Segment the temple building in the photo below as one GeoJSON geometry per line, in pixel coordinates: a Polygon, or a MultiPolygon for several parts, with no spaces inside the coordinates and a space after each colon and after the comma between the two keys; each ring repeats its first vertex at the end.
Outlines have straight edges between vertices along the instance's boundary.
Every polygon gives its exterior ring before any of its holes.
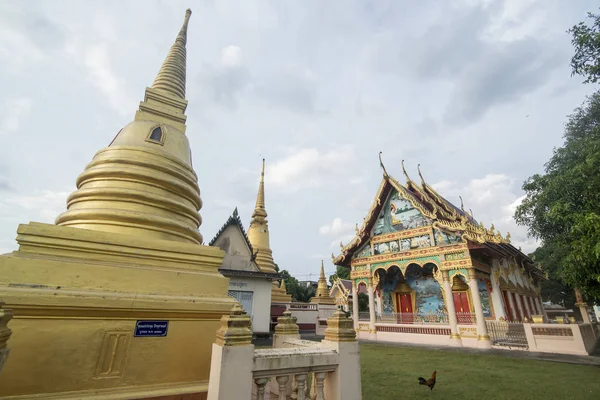
{"type": "Polygon", "coordinates": [[[147,399],[205,398],[208,386],[212,347],[222,317],[238,303],[228,295],[229,281],[217,270],[223,266],[224,252],[216,247],[204,246],[200,230],[202,201],[186,132],[186,47],[188,23],[192,11],[187,10],[183,24],[151,87],[147,88],[132,122],[122,128],[107,147],[98,151],[76,180],[77,189],[67,198],[66,211],[58,216],[54,225],[31,222],[17,227],[18,250],[0,257],[0,296],[4,309],[12,310],[10,352],[0,376],[0,397],[7,399],[90,399],[94,398],[147,399]]]}
{"type": "MultiPolygon", "coordinates": [[[[333,282],[329,292],[329,296],[334,299],[335,304],[339,307],[343,309],[344,311],[349,312],[352,306],[354,300],[352,296],[352,280],[344,279],[337,277],[333,282]]],[[[364,293],[365,294],[367,293],[366,286],[361,284],[358,289],[358,294],[364,293]]],[[[378,305],[379,303],[377,297],[375,300],[378,305]]]]}
{"type": "Polygon", "coordinates": [[[529,257],[510,243],[510,235],[502,236],[493,226],[486,228],[462,208],[457,208],[424,181],[420,171],[421,184],[412,181],[402,166],[407,181],[404,186],[387,173],[380,158],[383,177],[373,203],[355,237],[346,245],[341,245],[341,254],[332,257],[334,265],[350,268],[352,284],[351,295],[354,300],[361,287],[365,287],[369,297],[369,312],[364,316],[358,312],[358,302],[352,303],[355,326],[361,336],[385,340],[414,341],[455,345],[490,347],[491,343],[485,321],[500,320],[520,321],[543,315],[540,292],[541,271],[529,257]]]}
{"type": "Polygon", "coordinates": [[[242,224],[237,208],[210,242],[208,246],[216,246],[225,252],[225,257],[219,271],[225,276],[229,278],[229,295],[238,301],[250,317],[252,324],[252,330],[254,334],[269,334],[270,328],[271,282],[280,278],[279,274],[274,272],[265,272],[258,267],[256,260],[258,251],[254,251],[242,224]]]}
{"type": "MultiPolygon", "coordinates": [[[[248,231],[248,236],[251,246],[256,250],[255,261],[261,271],[268,273],[276,273],[275,266],[270,246],[268,222],[265,206],[264,176],[265,172],[265,160],[263,160],[258,192],[255,209],[253,212],[252,217],[248,231]]],[[[287,303],[291,302],[291,295],[286,294],[285,285],[281,280],[281,284],[274,280],[272,286],[271,303],[287,303]]]]}

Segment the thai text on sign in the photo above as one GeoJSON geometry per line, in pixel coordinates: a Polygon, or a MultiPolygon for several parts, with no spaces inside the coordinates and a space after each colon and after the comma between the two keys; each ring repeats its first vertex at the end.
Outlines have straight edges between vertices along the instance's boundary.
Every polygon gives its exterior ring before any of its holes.
{"type": "Polygon", "coordinates": [[[141,320],[137,320],[136,324],[134,337],[162,337],[167,336],[168,326],[169,321],[157,321],[141,320]]]}

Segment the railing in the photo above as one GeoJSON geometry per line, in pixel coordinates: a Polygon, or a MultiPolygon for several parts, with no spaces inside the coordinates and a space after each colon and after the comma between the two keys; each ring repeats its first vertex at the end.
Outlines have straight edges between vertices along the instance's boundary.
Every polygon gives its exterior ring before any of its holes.
{"type": "Polygon", "coordinates": [[[254,350],[253,380],[254,384],[253,392],[256,400],[287,399],[289,394],[300,400],[311,398],[321,400],[325,399],[324,386],[325,380],[328,374],[336,370],[340,358],[335,350],[321,347],[319,343],[291,339],[287,343],[292,347],[254,350]],[[293,364],[289,362],[293,358],[293,364]]]}
{"type": "Polygon", "coordinates": [[[476,323],[476,314],[474,313],[462,312],[457,312],[456,315],[458,322],[458,324],[463,325],[477,324],[476,323]]]}
{"type": "Polygon", "coordinates": [[[369,321],[370,319],[370,313],[368,312],[359,312],[359,321],[369,321]]]}
{"type": "Polygon", "coordinates": [[[494,345],[508,347],[518,347],[527,349],[529,347],[524,327],[522,323],[518,323],[501,321],[486,321],[488,333],[494,345]]]}
{"type": "Polygon", "coordinates": [[[445,313],[440,313],[420,315],[416,313],[384,313],[384,314],[376,316],[376,321],[379,322],[391,323],[404,324],[448,324],[448,315],[445,313]]]}
{"type": "Polygon", "coordinates": [[[306,310],[318,310],[318,304],[306,303],[290,303],[289,308],[291,310],[299,310],[297,311],[306,310]]]}

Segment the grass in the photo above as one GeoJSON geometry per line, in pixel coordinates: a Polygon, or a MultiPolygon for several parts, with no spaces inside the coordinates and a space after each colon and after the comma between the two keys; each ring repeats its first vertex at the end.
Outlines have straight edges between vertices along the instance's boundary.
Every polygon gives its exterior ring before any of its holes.
{"type": "Polygon", "coordinates": [[[500,356],[465,353],[455,351],[417,348],[394,347],[376,344],[362,344],[360,348],[363,398],[368,400],[405,399],[458,399],[462,400],[475,399],[525,399],[529,400],[542,399],[600,399],[600,367],[504,357],[500,356]],[[431,392],[427,386],[419,385],[417,378],[421,376],[428,380],[434,370],[438,370],[435,388],[431,392]]]}

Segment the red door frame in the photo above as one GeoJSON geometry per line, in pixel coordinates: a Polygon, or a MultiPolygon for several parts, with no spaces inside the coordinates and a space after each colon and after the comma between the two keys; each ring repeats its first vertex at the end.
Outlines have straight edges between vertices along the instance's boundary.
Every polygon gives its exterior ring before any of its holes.
{"type": "Polygon", "coordinates": [[[457,318],[460,324],[472,324],[472,320],[470,314],[471,312],[469,299],[467,291],[463,291],[459,292],[453,292],[453,299],[455,306],[455,310],[457,314],[457,318]],[[469,313],[469,315],[462,315],[460,319],[458,316],[458,313],[469,313]]]}

